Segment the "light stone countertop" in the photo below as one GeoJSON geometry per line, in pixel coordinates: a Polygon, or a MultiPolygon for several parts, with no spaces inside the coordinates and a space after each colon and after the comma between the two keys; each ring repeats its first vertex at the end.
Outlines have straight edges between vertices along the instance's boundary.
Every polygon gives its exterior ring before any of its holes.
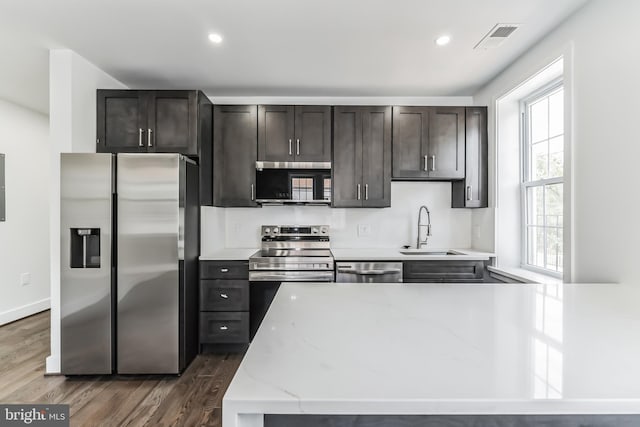
{"type": "Polygon", "coordinates": [[[409,255],[401,253],[402,248],[355,248],[351,249],[333,248],[331,250],[336,261],[389,261],[432,260],[488,260],[492,257],[496,257],[494,253],[481,252],[470,249],[451,249],[425,248],[424,251],[438,252],[441,251],[451,251],[456,253],[456,255],[438,255],[418,253],[409,255]]]}
{"type": "MultiPolygon", "coordinates": [[[[360,260],[365,261],[380,261],[384,260],[393,261],[422,260],[488,260],[496,255],[491,253],[476,251],[472,249],[449,249],[427,248],[428,251],[445,251],[450,250],[458,253],[458,255],[433,255],[417,254],[407,255],[400,253],[401,248],[382,248],[378,249],[362,248],[332,248],[331,250],[336,261],[356,261],[360,260]]],[[[256,248],[247,248],[245,249],[223,249],[201,255],[199,260],[246,260],[260,249],[256,248]]]]}
{"type": "Polygon", "coordinates": [[[200,256],[199,260],[203,261],[214,260],[247,260],[255,253],[260,249],[256,248],[242,248],[238,249],[234,248],[235,249],[223,249],[211,252],[200,256]]]}
{"type": "Polygon", "coordinates": [[[261,426],[262,414],[585,414],[640,414],[640,286],[592,284],[541,285],[525,284],[367,284],[290,283],[282,285],[223,399],[223,426],[261,426]]]}

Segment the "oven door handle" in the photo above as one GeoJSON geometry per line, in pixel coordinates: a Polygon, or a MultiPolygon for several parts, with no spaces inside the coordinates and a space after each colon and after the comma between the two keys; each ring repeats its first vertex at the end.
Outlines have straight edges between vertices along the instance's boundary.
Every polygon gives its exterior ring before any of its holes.
{"type": "Polygon", "coordinates": [[[341,273],[349,274],[364,275],[380,275],[397,273],[401,273],[401,271],[397,269],[377,270],[344,270],[340,269],[336,272],[341,273]]]}

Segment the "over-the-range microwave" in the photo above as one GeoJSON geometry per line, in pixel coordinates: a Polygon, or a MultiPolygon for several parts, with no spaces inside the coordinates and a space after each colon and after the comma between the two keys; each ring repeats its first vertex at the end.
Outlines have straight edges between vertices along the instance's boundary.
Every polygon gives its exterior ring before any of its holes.
{"type": "Polygon", "coordinates": [[[313,205],[327,205],[331,203],[331,162],[271,162],[257,161],[256,166],[256,201],[264,205],[298,204],[313,205]]]}

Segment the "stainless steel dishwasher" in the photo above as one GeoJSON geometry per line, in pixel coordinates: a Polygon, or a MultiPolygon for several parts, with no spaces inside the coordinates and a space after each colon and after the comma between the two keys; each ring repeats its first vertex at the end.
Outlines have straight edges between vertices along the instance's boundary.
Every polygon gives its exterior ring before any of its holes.
{"type": "Polygon", "coordinates": [[[401,283],[403,276],[403,266],[402,262],[336,262],[336,282],[341,283],[401,283]]]}

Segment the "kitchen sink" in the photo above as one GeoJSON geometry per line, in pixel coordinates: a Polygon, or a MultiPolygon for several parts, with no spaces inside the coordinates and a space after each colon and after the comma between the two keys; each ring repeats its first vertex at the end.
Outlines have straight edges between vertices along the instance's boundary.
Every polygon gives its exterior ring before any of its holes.
{"type": "Polygon", "coordinates": [[[407,255],[438,256],[449,256],[462,255],[459,253],[454,251],[448,250],[440,250],[418,249],[403,249],[399,251],[402,254],[407,255]]]}

